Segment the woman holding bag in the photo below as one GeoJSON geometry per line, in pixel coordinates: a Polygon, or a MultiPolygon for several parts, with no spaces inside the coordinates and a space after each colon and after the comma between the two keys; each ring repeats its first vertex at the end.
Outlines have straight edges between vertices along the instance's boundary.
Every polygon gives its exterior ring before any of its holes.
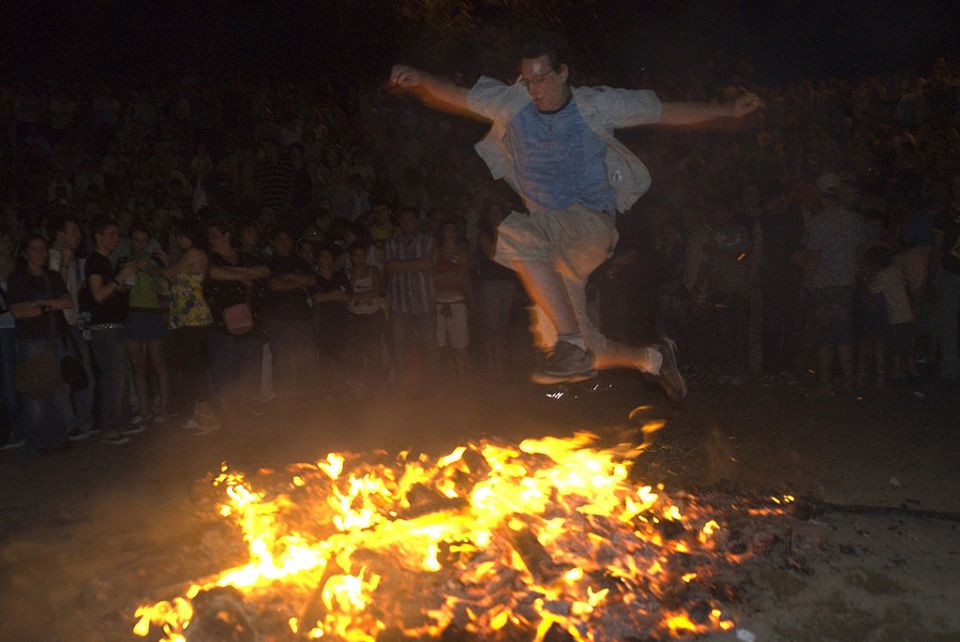
{"type": "Polygon", "coordinates": [[[270,276],[269,267],[255,264],[253,259],[238,251],[234,244],[232,230],[226,223],[216,222],[207,227],[207,237],[210,260],[209,274],[204,284],[204,295],[213,315],[214,323],[208,335],[211,365],[212,395],[222,408],[242,408],[256,393],[262,349],[261,331],[256,325],[256,312],[262,299],[263,280],[270,276]],[[234,403],[224,403],[229,398],[241,402],[239,407],[234,403]]]}
{"type": "Polygon", "coordinates": [[[23,260],[8,280],[8,299],[16,321],[18,366],[17,389],[21,396],[19,418],[21,435],[37,450],[61,449],[67,445],[66,433],[71,413],[69,402],[69,388],[61,376],[61,359],[69,354],[69,337],[62,311],[73,308],[73,302],[59,273],[47,270],[48,249],[46,240],[38,235],[30,235],[23,244],[23,260]]]}

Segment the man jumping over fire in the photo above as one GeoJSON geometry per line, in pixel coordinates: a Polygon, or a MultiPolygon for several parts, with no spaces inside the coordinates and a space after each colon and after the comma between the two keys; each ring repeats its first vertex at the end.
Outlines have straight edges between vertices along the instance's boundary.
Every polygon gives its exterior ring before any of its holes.
{"type": "Polygon", "coordinates": [[[489,134],[475,147],[496,180],[502,178],[522,197],[530,214],[513,212],[500,224],[495,259],[516,271],[530,296],[549,321],[554,336],[541,336],[541,344],[554,346],[548,360],[531,375],[534,382],[544,384],[581,381],[595,377],[599,369],[632,368],[656,375],[668,398],[678,403],[686,397],[687,385],[678,368],[675,343],[667,338],[645,347],[624,345],[605,338],[587,317],[585,287],[590,273],[611,256],[618,238],[614,216],[629,209],[650,186],[650,175],[644,164],[613,135],[615,129],[653,124],[689,125],[727,118],[739,118],[763,106],[757,95],[746,94],[730,105],[661,102],[652,91],[570,86],[570,68],[557,45],[546,40],[528,43],[522,50],[519,79],[511,85],[483,76],[470,90],[408,65],[393,66],[390,83],[412,93],[431,108],[476,115],[493,123],[489,134]]]}

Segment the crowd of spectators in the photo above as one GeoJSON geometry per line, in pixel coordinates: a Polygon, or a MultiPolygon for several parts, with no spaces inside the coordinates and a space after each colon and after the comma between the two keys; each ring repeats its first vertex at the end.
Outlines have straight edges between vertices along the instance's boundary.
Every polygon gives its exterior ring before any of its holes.
{"type": "MultiPolygon", "coordinates": [[[[223,82],[186,78],[174,83],[0,83],[0,351],[3,411],[0,445],[56,448],[99,432],[102,441],[121,445],[153,423],[177,421],[195,435],[219,430],[237,413],[259,413],[263,403],[324,395],[373,400],[391,392],[425,394],[441,380],[459,382],[484,373],[521,376],[533,354],[520,354],[510,332],[524,322],[524,296],[511,271],[492,260],[499,222],[520,203],[490,175],[472,148],[484,125],[433,112],[373,85],[338,89],[319,83],[223,82]]],[[[957,379],[960,294],[960,75],[941,59],[923,76],[912,72],[855,80],[829,79],[768,88],[741,75],[711,91],[695,79],[651,87],[669,99],[723,99],[745,89],[758,92],[767,104],[765,114],[738,128],[690,132],[651,127],[624,133],[624,139],[650,167],[655,187],[618,220],[621,238],[612,259],[594,274],[590,303],[605,333],[617,340],[639,344],[665,333],[678,339],[689,373],[733,384],[752,374],[773,379],[812,369],[822,396],[913,380],[925,370],[952,382],[957,379]]]]}

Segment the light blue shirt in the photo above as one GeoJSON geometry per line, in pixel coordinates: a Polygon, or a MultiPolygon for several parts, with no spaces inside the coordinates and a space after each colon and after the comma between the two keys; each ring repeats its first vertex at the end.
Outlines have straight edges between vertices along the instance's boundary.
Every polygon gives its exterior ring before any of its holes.
{"type": "Polygon", "coordinates": [[[515,175],[528,208],[532,211],[564,210],[576,204],[595,211],[603,211],[613,214],[616,210],[616,194],[608,182],[605,161],[607,143],[588,126],[572,98],[566,105],[556,112],[539,112],[531,101],[507,125],[507,145],[511,148],[515,175]]]}
{"type": "MultiPolygon", "coordinates": [[[[655,94],[648,90],[628,90],[602,87],[572,87],[573,101],[581,117],[592,131],[606,143],[604,165],[607,182],[615,194],[617,211],[626,212],[650,186],[650,175],[643,163],[613,135],[615,129],[657,123],[661,114],[661,103],[655,94]]],[[[509,85],[483,76],[468,93],[468,106],[471,111],[492,121],[490,131],[476,146],[476,150],[489,168],[494,179],[503,179],[518,192],[522,192],[513,157],[516,150],[511,146],[507,129],[518,113],[532,103],[526,88],[519,82],[509,85]]]]}

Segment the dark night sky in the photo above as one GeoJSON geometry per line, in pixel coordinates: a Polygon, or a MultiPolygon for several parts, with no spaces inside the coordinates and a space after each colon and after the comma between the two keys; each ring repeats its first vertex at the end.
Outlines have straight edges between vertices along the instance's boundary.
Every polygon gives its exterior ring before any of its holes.
{"type": "MultiPolygon", "coordinates": [[[[20,76],[141,74],[165,69],[226,74],[238,71],[262,70],[294,76],[315,73],[320,69],[346,76],[385,73],[390,63],[416,46],[419,35],[410,28],[413,21],[400,17],[402,7],[417,9],[426,0],[343,0],[339,2],[289,2],[66,0],[41,0],[19,4],[3,23],[10,56],[4,56],[0,71],[20,76]]],[[[598,59],[623,58],[652,66],[661,73],[682,72],[684,65],[695,65],[716,47],[750,54],[764,79],[777,80],[804,75],[858,75],[913,66],[925,69],[937,54],[957,60],[960,49],[960,2],[939,0],[890,0],[817,2],[800,0],[706,0],[640,1],[572,0],[565,27],[578,28],[598,59]],[[574,19],[581,15],[592,17],[585,23],[574,19]],[[584,7],[599,8],[593,16],[584,7]]],[[[507,24],[518,22],[504,9],[484,10],[482,18],[507,24]]],[[[474,7],[491,4],[474,0],[474,7]]]]}

